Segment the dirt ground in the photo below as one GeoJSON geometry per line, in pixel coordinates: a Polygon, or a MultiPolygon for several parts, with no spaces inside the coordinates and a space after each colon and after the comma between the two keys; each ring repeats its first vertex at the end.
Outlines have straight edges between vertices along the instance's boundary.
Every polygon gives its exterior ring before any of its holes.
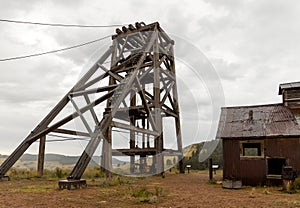
{"type": "MultiPolygon", "coordinates": [[[[280,187],[244,187],[239,190],[230,190],[224,189],[218,184],[209,184],[207,174],[201,173],[179,174],[171,173],[167,173],[165,178],[156,176],[141,178],[139,179],[135,178],[115,177],[110,181],[102,179],[88,180],[88,187],[84,189],[74,190],[59,190],[57,184],[56,180],[51,181],[38,179],[4,181],[0,182],[0,207],[68,207],[72,208],[83,207],[161,207],[167,208],[184,207],[196,208],[197,207],[221,208],[238,207],[272,208],[291,207],[300,207],[300,193],[292,194],[288,194],[280,192],[280,187]]],[[[221,179],[220,175],[215,175],[216,180],[221,179]]]]}

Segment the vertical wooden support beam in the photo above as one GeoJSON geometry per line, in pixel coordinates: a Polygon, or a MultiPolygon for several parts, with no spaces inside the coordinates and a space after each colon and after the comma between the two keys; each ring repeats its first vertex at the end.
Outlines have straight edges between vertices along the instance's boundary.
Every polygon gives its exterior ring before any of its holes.
{"type": "Polygon", "coordinates": [[[162,121],[161,111],[160,98],[160,72],[159,53],[159,49],[158,34],[157,27],[155,31],[154,31],[156,38],[153,45],[154,60],[154,88],[153,86],[154,93],[153,91],[154,99],[154,103],[155,109],[154,107],[155,123],[157,128],[156,130],[161,134],[155,140],[155,147],[157,151],[157,159],[156,163],[157,165],[156,170],[156,174],[163,174],[164,170],[164,157],[162,153],[163,149],[163,142],[162,121]]]}
{"type": "Polygon", "coordinates": [[[141,155],[140,158],[140,173],[142,174],[146,173],[145,169],[147,165],[147,159],[145,155],[141,155]]]}
{"type": "MultiPolygon", "coordinates": [[[[130,142],[129,140],[130,149],[135,149],[136,147],[135,136],[135,132],[136,131],[130,130],[130,142]]],[[[132,107],[136,106],[136,96],[135,91],[132,90],[130,94],[130,107],[132,107]]],[[[133,174],[135,170],[135,156],[133,155],[134,156],[130,156],[130,173],[132,173],[133,174]]],[[[130,122],[132,126],[136,126],[136,122],[135,117],[134,115],[129,115],[130,117],[130,122]]]]}
{"type": "MultiPolygon", "coordinates": [[[[147,134],[147,142],[146,140],[147,144],[147,148],[150,148],[150,136],[151,135],[147,134]]],[[[146,129],[150,130],[149,129],[149,121],[147,118],[147,125],[146,129]]]]}
{"type": "MultiPolygon", "coordinates": [[[[104,137],[102,149],[101,166],[101,170],[105,175],[108,179],[112,177],[112,128],[110,124],[106,131],[104,137]]],[[[117,39],[113,40],[113,41],[111,53],[111,67],[115,66],[117,62],[118,43],[117,39]]],[[[106,109],[110,112],[105,112],[107,113],[111,113],[110,105],[111,101],[112,98],[109,98],[106,103],[106,109]]],[[[116,80],[111,76],[109,76],[109,86],[115,84],[116,84],[116,80]]]]}
{"type": "Polygon", "coordinates": [[[209,180],[212,180],[213,178],[213,173],[212,162],[212,158],[210,158],[209,161],[209,180]]]}
{"type": "Polygon", "coordinates": [[[170,63],[172,75],[175,77],[175,81],[172,89],[173,97],[173,104],[175,109],[174,109],[177,115],[177,117],[175,117],[175,125],[176,129],[177,143],[178,151],[182,154],[178,156],[179,167],[179,171],[180,173],[184,173],[185,172],[184,167],[183,155],[182,139],[181,128],[179,110],[178,96],[177,87],[176,74],[175,67],[174,52],[174,48],[173,46],[170,48],[171,54],[173,58],[170,63]]]}
{"type": "Polygon", "coordinates": [[[106,131],[104,137],[102,149],[101,167],[101,171],[104,173],[107,178],[111,178],[112,176],[112,130],[111,132],[112,128],[113,127],[109,126],[106,131]]]}
{"type": "MultiPolygon", "coordinates": [[[[145,133],[142,133],[142,149],[145,149],[145,142],[146,144],[145,137],[145,133]]],[[[145,125],[145,118],[142,118],[142,127],[144,130],[146,126],[145,125]]]]}
{"type": "Polygon", "coordinates": [[[179,170],[180,173],[185,173],[184,166],[184,161],[183,152],[181,136],[180,121],[179,115],[178,113],[178,118],[175,118],[176,132],[177,137],[177,141],[178,151],[183,154],[178,156],[179,170]]]}
{"type": "Polygon", "coordinates": [[[107,130],[107,157],[106,162],[107,168],[106,177],[111,178],[112,176],[112,127],[110,126],[107,130]]]}
{"type": "Polygon", "coordinates": [[[45,150],[46,136],[42,136],[40,139],[39,146],[38,163],[37,170],[37,175],[38,177],[42,177],[43,176],[44,164],[45,154],[45,150]]]}

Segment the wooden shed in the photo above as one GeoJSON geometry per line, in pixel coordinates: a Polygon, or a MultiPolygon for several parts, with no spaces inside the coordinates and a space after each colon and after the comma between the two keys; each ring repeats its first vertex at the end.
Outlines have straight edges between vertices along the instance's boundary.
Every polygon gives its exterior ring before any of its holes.
{"type": "Polygon", "coordinates": [[[253,186],[267,184],[277,184],[281,183],[282,177],[282,167],[287,165],[292,166],[295,171],[300,171],[300,128],[299,124],[300,120],[299,112],[300,108],[300,82],[295,83],[289,83],[280,85],[279,90],[279,95],[283,95],[283,103],[276,104],[249,106],[229,107],[222,108],[217,135],[217,139],[222,139],[223,147],[223,180],[241,180],[243,185],[251,185],[253,186]]]}

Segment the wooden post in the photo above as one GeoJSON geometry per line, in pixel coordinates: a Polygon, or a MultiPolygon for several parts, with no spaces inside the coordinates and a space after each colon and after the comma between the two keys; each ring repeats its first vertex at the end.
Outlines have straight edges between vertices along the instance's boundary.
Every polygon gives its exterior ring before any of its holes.
{"type": "Polygon", "coordinates": [[[39,147],[38,162],[37,171],[37,175],[38,177],[42,177],[43,176],[44,164],[45,152],[45,148],[46,136],[42,136],[40,139],[39,147]]]}
{"type": "Polygon", "coordinates": [[[113,177],[112,176],[112,172],[111,174],[112,168],[112,141],[111,128],[110,125],[106,131],[105,136],[104,135],[105,139],[103,140],[102,157],[101,165],[102,167],[102,172],[104,172],[106,177],[109,178],[113,177]]]}
{"type": "MultiPolygon", "coordinates": [[[[136,147],[136,141],[135,131],[131,130],[130,131],[130,139],[129,143],[130,149],[135,149],[136,147]]],[[[130,93],[130,107],[132,107],[136,106],[136,95],[134,91],[132,90],[130,93]]],[[[135,155],[131,155],[133,156],[130,156],[130,172],[132,175],[135,171],[135,155]]],[[[132,126],[136,126],[136,122],[135,115],[130,115],[129,113],[130,122],[132,126]]]]}
{"type": "Polygon", "coordinates": [[[209,161],[209,180],[212,180],[213,178],[213,173],[212,162],[212,158],[210,158],[209,161]]]}
{"type": "MultiPolygon", "coordinates": [[[[175,82],[172,88],[173,94],[173,101],[174,109],[177,115],[177,117],[175,117],[175,123],[177,140],[177,144],[178,150],[181,154],[178,156],[179,166],[179,172],[181,173],[185,173],[184,162],[183,152],[182,141],[181,127],[180,120],[179,108],[178,97],[177,86],[175,66],[175,61],[173,56],[173,60],[171,62],[171,71],[174,76],[175,80],[175,82]]],[[[174,56],[174,48],[173,45],[170,49],[172,55],[174,56]]]]}
{"type": "Polygon", "coordinates": [[[161,111],[160,100],[160,74],[159,55],[159,51],[158,34],[159,33],[155,32],[156,37],[155,41],[153,45],[154,59],[154,72],[153,90],[154,100],[154,115],[156,128],[158,128],[155,130],[161,134],[159,136],[155,138],[155,147],[157,151],[157,162],[156,160],[157,165],[156,174],[162,174],[163,176],[164,168],[164,157],[162,153],[163,151],[163,142],[162,121],[161,111]]]}

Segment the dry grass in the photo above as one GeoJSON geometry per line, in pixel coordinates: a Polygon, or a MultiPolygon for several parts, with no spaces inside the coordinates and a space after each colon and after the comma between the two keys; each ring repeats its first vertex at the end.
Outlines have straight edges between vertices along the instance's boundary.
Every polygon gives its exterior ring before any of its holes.
{"type": "MultiPolygon", "coordinates": [[[[5,182],[1,182],[0,191],[0,207],[93,207],[178,207],[253,207],[272,208],[287,207],[296,208],[300,206],[300,193],[292,194],[286,194],[281,192],[279,187],[244,187],[239,190],[234,190],[222,189],[221,184],[208,184],[208,174],[201,170],[200,172],[187,174],[166,173],[166,178],[154,176],[141,178],[131,178],[120,176],[115,176],[110,180],[102,177],[87,179],[88,187],[84,189],[74,190],[59,190],[57,184],[57,178],[38,178],[20,179],[15,178],[11,181],[5,182]]],[[[214,176],[216,181],[221,180],[221,171],[214,176]]],[[[97,170],[89,168],[88,173],[92,176],[97,170]]]]}

